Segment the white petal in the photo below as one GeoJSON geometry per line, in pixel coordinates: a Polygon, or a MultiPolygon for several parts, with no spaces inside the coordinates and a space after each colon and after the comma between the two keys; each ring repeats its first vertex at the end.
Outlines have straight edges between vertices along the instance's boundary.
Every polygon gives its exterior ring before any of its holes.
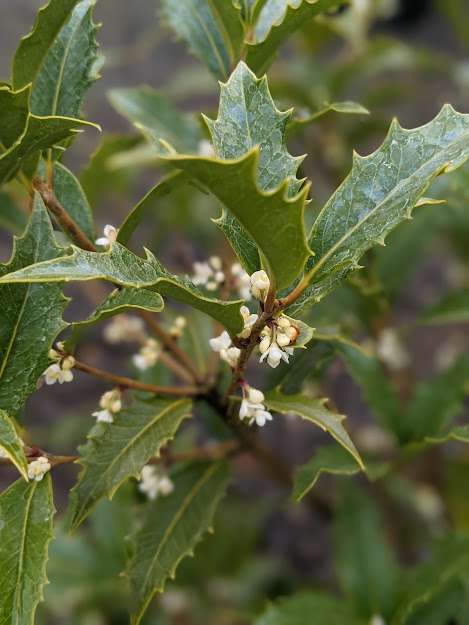
{"type": "Polygon", "coordinates": [[[265,397],[263,393],[258,389],[257,389],[250,387],[248,391],[249,401],[255,404],[262,404],[264,401],[265,397]]]}

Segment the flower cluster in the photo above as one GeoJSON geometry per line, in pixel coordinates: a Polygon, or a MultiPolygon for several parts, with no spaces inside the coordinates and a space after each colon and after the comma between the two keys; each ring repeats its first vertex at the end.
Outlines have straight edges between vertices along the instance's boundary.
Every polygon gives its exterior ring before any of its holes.
{"type": "Polygon", "coordinates": [[[286,316],[282,315],[269,326],[265,326],[261,333],[261,341],[259,345],[259,349],[261,354],[260,363],[267,359],[267,363],[273,368],[276,368],[282,360],[288,363],[290,357],[293,353],[293,349],[290,345],[294,344],[299,334],[299,331],[286,316]]]}
{"type": "Polygon", "coordinates": [[[243,397],[239,413],[239,417],[242,421],[247,420],[248,424],[251,425],[255,423],[261,427],[265,425],[267,421],[272,421],[272,414],[266,410],[264,403],[265,398],[263,392],[247,385],[243,385],[243,397]]]}
{"type": "Polygon", "coordinates": [[[230,367],[235,368],[238,362],[240,354],[240,349],[232,345],[232,341],[227,331],[223,331],[222,334],[217,337],[211,338],[209,342],[212,350],[219,353],[222,360],[228,363],[230,367]]]}
{"type": "Polygon", "coordinates": [[[41,481],[46,473],[51,469],[51,465],[48,459],[44,456],[40,456],[28,464],[28,479],[36,481],[41,481]]]}
{"type": "Polygon", "coordinates": [[[234,263],[231,267],[231,272],[233,280],[233,286],[237,291],[242,299],[248,301],[252,299],[251,292],[251,278],[247,272],[243,269],[240,263],[234,263]]]}
{"type": "Polygon", "coordinates": [[[170,494],[174,489],[174,485],[170,478],[158,467],[150,465],[145,465],[141,472],[138,489],[147,496],[151,500],[156,499],[159,495],[166,496],[170,494]]]}
{"type": "Polygon", "coordinates": [[[149,368],[150,368],[156,364],[162,351],[161,345],[155,339],[149,338],[144,341],[144,342],[138,353],[132,356],[133,363],[139,370],[144,371],[149,368]]]}
{"type": "Polygon", "coordinates": [[[393,371],[398,371],[406,368],[409,364],[409,355],[397,332],[394,328],[389,327],[382,330],[378,338],[376,348],[376,352],[380,360],[393,371]]]}
{"type": "Polygon", "coordinates": [[[115,389],[105,392],[101,397],[99,403],[101,410],[92,413],[92,416],[96,417],[97,422],[113,423],[114,419],[114,415],[120,411],[122,407],[122,397],[119,389],[115,389]]]}
{"type": "Polygon", "coordinates": [[[193,265],[194,273],[191,281],[196,285],[205,286],[206,289],[210,291],[215,291],[225,280],[225,275],[223,271],[222,262],[220,258],[216,256],[210,257],[208,262],[195,262],[193,265]]]}
{"type": "Polygon", "coordinates": [[[117,240],[117,236],[118,234],[117,230],[114,226],[107,224],[103,230],[103,236],[95,240],[96,245],[108,248],[113,243],[117,240]]]}
{"type": "MultiPolygon", "coordinates": [[[[72,370],[76,362],[74,357],[70,355],[63,357],[64,356],[54,349],[50,349],[48,354],[49,358],[56,361],[56,362],[50,365],[43,373],[46,385],[52,385],[56,383],[62,384],[65,382],[71,382],[74,376],[72,370]]],[[[63,350],[63,343],[58,344],[59,349],[63,350]]]]}
{"type": "Polygon", "coordinates": [[[139,342],[145,339],[145,328],[143,320],[139,317],[122,314],[114,317],[105,328],[103,334],[105,341],[111,344],[139,342]]]}
{"type": "Polygon", "coordinates": [[[174,320],[172,324],[169,329],[169,333],[172,338],[175,339],[179,338],[187,324],[187,319],[183,316],[177,316],[174,320]]]}

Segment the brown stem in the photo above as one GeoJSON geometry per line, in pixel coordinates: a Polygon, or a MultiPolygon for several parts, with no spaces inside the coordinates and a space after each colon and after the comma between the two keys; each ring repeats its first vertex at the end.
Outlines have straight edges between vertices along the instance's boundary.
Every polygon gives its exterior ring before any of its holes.
{"type": "Polygon", "coordinates": [[[148,311],[141,311],[141,315],[157,338],[158,338],[167,350],[171,352],[176,359],[189,371],[194,381],[199,384],[203,384],[203,379],[186,353],[178,346],[176,342],[158,323],[148,311]]]}
{"type": "Polygon", "coordinates": [[[66,231],[70,236],[74,243],[84,250],[91,251],[96,251],[96,247],[88,238],[78,225],[68,214],[58,200],[50,186],[45,182],[38,178],[33,178],[33,187],[40,195],[43,200],[45,205],[62,229],[66,231]]]}
{"type": "Polygon", "coordinates": [[[123,376],[115,375],[111,373],[91,366],[76,360],[74,368],[84,372],[100,379],[107,381],[115,386],[145,391],[155,394],[161,395],[188,396],[199,396],[204,391],[200,387],[192,386],[159,386],[142,382],[123,376]]]}

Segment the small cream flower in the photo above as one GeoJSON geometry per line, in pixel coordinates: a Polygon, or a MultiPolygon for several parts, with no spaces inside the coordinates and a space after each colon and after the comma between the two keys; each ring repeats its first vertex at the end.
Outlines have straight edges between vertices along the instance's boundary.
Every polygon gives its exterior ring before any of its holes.
{"type": "Polygon", "coordinates": [[[253,297],[259,300],[264,301],[266,297],[270,287],[270,282],[269,278],[267,274],[263,269],[252,274],[250,278],[251,286],[251,293],[253,297]]]}
{"type": "Polygon", "coordinates": [[[265,398],[263,392],[250,386],[248,386],[243,389],[243,396],[244,394],[239,413],[239,418],[243,420],[247,419],[249,425],[256,423],[259,427],[263,427],[266,423],[268,421],[272,420],[272,414],[266,410],[263,402],[265,398]]]}
{"type": "Polygon", "coordinates": [[[210,158],[215,156],[215,152],[212,144],[206,139],[203,139],[199,141],[198,146],[198,155],[203,157],[207,157],[210,158]]]}
{"type": "Polygon", "coordinates": [[[187,322],[186,318],[182,316],[179,316],[174,319],[174,321],[169,330],[169,334],[174,338],[179,338],[187,324],[187,322]]]}
{"type": "Polygon", "coordinates": [[[249,275],[242,267],[240,263],[234,263],[231,267],[231,273],[234,279],[234,287],[238,292],[241,298],[247,301],[252,300],[251,289],[251,279],[249,275]]]}
{"type": "Polygon", "coordinates": [[[216,290],[225,280],[225,275],[222,269],[222,262],[220,258],[216,256],[210,257],[208,262],[195,262],[193,265],[194,273],[191,281],[196,285],[203,285],[207,290],[212,291],[216,290]]]}
{"type": "Polygon", "coordinates": [[[114,419],[114,415],[120,411],[122,407],[122,395],[118,388],[105,392],[101,397],[99,403],[101,410],[92,413],[98,422],[113,423],[114,419]]]}
{"type": "Polygon", "coordinates": [[[376,350],[377,354],[381,361],[394,371],[398,371],[403,369],[408,365],[410,360],[409,355],[398,334],[395,329],[390,327],[385,329],[379,334],[376,350]]]}
{"type": "Polygon", "coordinates": [[[237,336],[241,338],[248,338],[251,334],[252,328],[258,319],[258,314],[251,314],[249,310],[246,306],[241,306],[240,311],[244,321],[244,327],[242,331],[237,336]]]}
{"type": "Polygon", "coordinates": [[[123,314],[114,317],[106,326],[103,333],[104,338],[107,343],[112,344],[138,342],[144,340],[145,334],[145,326],[143,320],[139,317],[123,314]]]}
{"type": "Polygon", "coordinates": [[[139,352],[132,357],[133,364],[140,370],[143,371],[155,365],[157,362],[162,351],[161,345],[154,339],[151,338],[146,340],[139,352]]]}
{"type": "Polygon", "coordinates": [[[227,331],[223,331],[222,334],[209,340],[209,343],[212,350],[219,353],[221,359],[227,362],[231,368],[236,367],[240,354],[240,349],[232,345],[232,341],[227,331]]]}
{"type": "Polygon", "coordinates": [[[28,464],[28,479],[36,481],[41,481],[46,473],[51,469],[51,465],[48,459],[43,456],[41,456],[36,459],[28,464]]]}
{"type": "Polygon", "coordinates": [[[261,341],[259,345],[259,350],[261,354],[260,363],[267,359],[267,363],[273,368],[276,368],[282,360],[288,363],[290,357],[293,353],[293,347],[288,347],[295,342],[299,334],[298,330],[285,315],[281,315],[272,323],[272,328],[265,326],[261,333],[261,341]]]}
{"type": "Polygon", "coordinates": [[[116,228],[114,226],[107,224],[103,230],[103,236],[95,240],[96,245],[105,247],[109,247],[112,243],[116,241],[118,233],[116,228]]]}
{"type": "Polygon", "coordinates": [[[168,496],[174,489],[174,485],[170,478],[157,467],[150,465],[145,465],[142,470],[140,477],[139,490],[147,496],[150,500],[154,500],[159,496],[168,496]]]}
{"type": "Polygon", "coordinates": [[[70,356],[61,363],[55,363],[49,366],[43,373],[46,385],[52,385],[56,383],[62,384],[66,382],[71,382],[73,379],[73,373],[71,369],[75,363],[73,357],[70,356]],[[73,365],[72,363],[73,358],[73,365]]]}

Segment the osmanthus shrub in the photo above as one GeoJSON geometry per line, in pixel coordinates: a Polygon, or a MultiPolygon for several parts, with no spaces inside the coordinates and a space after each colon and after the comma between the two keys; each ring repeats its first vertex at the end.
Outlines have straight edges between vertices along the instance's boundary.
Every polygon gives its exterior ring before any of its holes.
{"type": "MultiPolygon", "coordinates": [[[[109,99],[142,133],[146,156],[159,162],[165,174],[121,222],[96,233],[89,200],[75,175],[61,161],[78,132],[96,133],[100,128],[81,117],[82,99],[101,66],[92,16],[94,0],[52,0],[39,12],[31,33],[21,40],[13,59],[11,79],[0,86],[0,170],[2,223],[23,234],[15,239],[10,262],[0,266],[0,451],[3,465],[13,464],[21,476],[0,495],[0,624],[31,624],[45,584],[49,544],[53,536],[53,477],[63,464],[78,462],[82,468],[69,496],[65,523],[75,532],[102,498],[111,498],[126,481],[146,496],[146,504],[130,508],[135,518],[125,577],[132,593],[131,622],[138,625],[151,601],[210,529],[232,477],[232,458],[247,451],[257,459],[259,468],[293,492],[293,498],[317,504],[314,486],[322,473],[349,475],[366,472],[374,480],[398,467],[405,455],[448,440],[469,441],[467,426],[452,424],[460,409],[469,372],[468,355],[463,355],[432,382],[419,384],[403,405],[390,378],[407,366],[407,356],[392,325],[381,330],[378,354],[388,367],[384,371],[377,356],[336,329],[310,327],[311,311],[345,283],[359,284],[362,259],[420,206],[436,202],[425,195],[436,178],[459,168],[469,157],[469,117],[446,104],[431,122],[409,131],[393,121],[384,142],[369,156],[354,155],[351,171],[306,227],[311,184],[298,173],[305,156],[291,155],[286,140],[287,131],[301,132],[315,116],[296,118],[273,103],[266,74],[279,46],[302,24],[337,8],[338,0],[163,0],[164,16],[192,51],[221,82],[217,117],[203,116],[203,125],[150,88],[113,90],[109,99]],[[229,261],[213,254],[194,264],[192,275],[174,275],[158,259],[158,250],[131,251],[127,245],[140,222],[162,198],[187,186],[202,190],[221,204],[220,216],[209,226],[230,244],[229,261]],[[78,372],[95,376],[109,384],[93,414],[97,421],[76,457],[38,448],[23,425],[26,402],[41,382],[46,385],[71,383],[78,372]],[[395,437],[394,458],[366,463],[331,403],[302,382],[324,365],[324,349],[340,354],[386,433],[395,437]],[[259,436],[259,429],[290,414],[328,433],[331,443],[313,449],[311,460],[293,471],[259,436]],[[105,321],[106,342],[139,345],[132,359],[134,377],[113,374],[80,360],[80,341],[85,331],[105,321]],[[167,447],[201,404],[209,407],[223,425],[217,442],[173,453],[167,447]],[[62,319],[69,300],[62,294],[66,282],[106,281],[115,287],[86,319],[70,324],[62,319]],[[184,335],[201,334],[191,310],[211,320],[202,350],[196,351],[184,335]],[[15,200],[23,187],[28,192],[27,223],[15,200]],[[168,370],[162,384],[146,375],[157,367],[168,370]]],[[[256,621],[257,625],[414,624],[413,615],[435,599],[439,625],[467,618],[469,566],[469,545],[466,537],[447,535],[426,564],[400,573],[395,557],[381,536],[378,510],[372,500],[349,480],[335,512],[334,531],[337,576],[344,596],[306,590],[269,607],[256,621]]],[[[443,318],[467,319],[468,296],[460,293],[426,313],[425,324],[443,318]]],[[[364,107],[346,101],[325,107],[338,112],[364,113],[364,107]]],[[[122,140],[121,148],[137,158],[140,148],[122,140]]],[[[108,185],[115,185],[115,173],[110,171],[108,185]]]]}

